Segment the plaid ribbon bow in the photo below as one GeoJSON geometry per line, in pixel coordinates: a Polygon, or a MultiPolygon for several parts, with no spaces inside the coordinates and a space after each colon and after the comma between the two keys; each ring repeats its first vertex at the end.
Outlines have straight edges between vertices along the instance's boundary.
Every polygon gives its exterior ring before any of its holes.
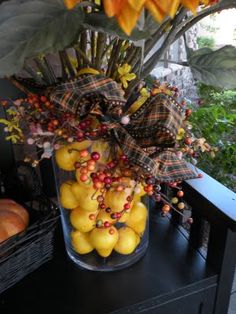
{"type": "Polygon", "coordinates": [[[182,123],[182,115],[181,108],[175,100],[165,94],[158,94],[154,97],[150,97],[137,111],[130,115],[130,122],[126,127],[120,123],[121,116],[126,114],[124,112],[126,101],[124,97],[124,92],[116,82],[101,75],[83,75],[78,78],[76,82],[64,83],[54,88],[51,92],[50,99],[71,112],[76,113],[80,118],[99,110],[110,128],[110,133],[116,140],[123,152],[133,164],[140,166],[144,171],[153,175],[162,182],[168,182],[196,178],[197,176],[187,165],[184,160],[178,158],[173,150],[175,143],[177,133],[182,123]],[[155,152],[151,154],[147,152],[147,148],[155,148],[155,152]]]}

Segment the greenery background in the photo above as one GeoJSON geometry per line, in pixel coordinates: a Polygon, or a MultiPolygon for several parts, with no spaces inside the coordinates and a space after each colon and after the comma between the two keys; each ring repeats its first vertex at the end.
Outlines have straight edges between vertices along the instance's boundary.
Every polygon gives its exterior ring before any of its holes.
{"type": "Polygon", "coordinates": [[[190,120],[193,125],[193,130],[196,135],[205,137],[210,144],[219,148],[215,158],[213,159],[207,154],[202,154],[199,158],[198,163],[198,167],[231,189],[236,191],[236,90],[224,90],[202,84],[198,84],[198,92],[201,99],[200,103],[200,107],[195,108],[191,116],[190,120]]]}

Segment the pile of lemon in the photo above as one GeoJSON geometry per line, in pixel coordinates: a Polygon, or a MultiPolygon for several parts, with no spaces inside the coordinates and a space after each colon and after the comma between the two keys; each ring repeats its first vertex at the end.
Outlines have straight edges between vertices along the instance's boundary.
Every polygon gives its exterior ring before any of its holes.
{"type": "MultiPolygon", "coordinates": [[[[145,193],[141,184],[139,182],[139,187],[130,204],[130,209],[125,211],[121,216],[117,215],[115,221],[113,215],[121,212],[128,195],[130,195],[131,188],[130,187],[121,191],[110,189],[103,194],[106,208],[100,208],[96,197],[102,192],[94,189],[93,183],[89,180],[85,182],[81,181],[78,171],[75,167],[76,162],[81,162],[81,157],[80,152],[90,147],[93,152],[94,148],[101,154],[101,158],[100,162],[107,162],[106,158],[109,158],[107,141],[95,142],[87,141],[77,142],[64,146],[57,150],[55,155],[57,164],[62,170],[74,172],[74,180],[69,180],[61,184],[60,189],[60,202],[62,207],[70,211],[69,215],[70,223],[73,228],[71,235],[71,242],[75,251],[80,254],[86,254],[91,252],[95,249],[100,256],[107,257],[111,254],[113,250],[121,254],[127,255],[133,253],[139,244],[146,227],[148,214],[146,206],[141,202],[141,198],[145,193]]],[[[123,180],[132,181],[130,177],[123,180]]]]}

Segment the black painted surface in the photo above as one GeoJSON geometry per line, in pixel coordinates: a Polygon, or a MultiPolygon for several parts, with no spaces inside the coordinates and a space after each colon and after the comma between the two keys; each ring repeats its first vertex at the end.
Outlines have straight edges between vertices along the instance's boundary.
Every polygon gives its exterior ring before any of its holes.
{"type": "MultiPolygon", "coordinates": [[[[13,313],[24,314],[35,313],[98,314],[103,314],[115,311],[122,313],[137,313],[149,309],[147,313],[153,308],[160,307],[157,313],[188,313],[192,308],[192,314],[199,313],[202,302],[212,311],[215,289],[217,278],[214,272],[207,267],[205,261],[201,255],[188,247],[188,242],[180,232],[172,226],[168,219],[158,216],[151,222],[150,243],[149,248],[144,258],[134,265],[124,270],[110,273],[93,272],[82,270],[67,259],[60,233],[58,234],[56,255],[53,261],[49,262],[23,280],[14,287],[3,293],[0,297],[0,313],[8,314],[13,313]],[[176,309],[175,303],[181,305],[178,312],[171,310],[176,309]]],[[[201,313],[212,313],[209,311],[201,313]]]]}
{"type": "MultiPolygon", "coordinates": [[[[223,223],[227,226],[236,231],[236,193],[235,193],[202,171],[200,171],[203,175],[203,179],[198,179],[188,180],[185,186],[186,191],[185,197],[190,204],[194,206],[197,210],[199,215],[203,216],[209,220],[215,223],[219,222],[223,223]]],[[[188,164],[193,168],[195,167],[188,164]]]]}

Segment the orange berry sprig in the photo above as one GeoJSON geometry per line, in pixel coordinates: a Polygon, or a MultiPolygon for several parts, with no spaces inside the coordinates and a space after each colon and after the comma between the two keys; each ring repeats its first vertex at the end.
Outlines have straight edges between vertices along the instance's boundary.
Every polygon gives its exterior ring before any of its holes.
{"type": "MultiPolygon", "coordinates": [[[[162,200],[164,204],[162,208],[162,212],[164,216],[169,213],[171,209],[172,209],[184,218],[185,218],[184,213],[183,215],[182,210],[186,207],[184,202],[182,200],[180,203],[177,197],[173,197],[170,203],[169,200],[166,195],[159,191],[160,199],[161,202],[162,200]],[[177,208],[178,206],[178,209],[172,205],[176,205],[178,203],[177,208]]],[[[184,192],[182,191],[178,191],[177,194],[179,193],[179,197],[181,197],[181,199],[184,195],[184,192]]],[[[190,225],[191,224],[193,223],[193,219],[191,217],[187,219],[187,221],[190,225]]]]}

